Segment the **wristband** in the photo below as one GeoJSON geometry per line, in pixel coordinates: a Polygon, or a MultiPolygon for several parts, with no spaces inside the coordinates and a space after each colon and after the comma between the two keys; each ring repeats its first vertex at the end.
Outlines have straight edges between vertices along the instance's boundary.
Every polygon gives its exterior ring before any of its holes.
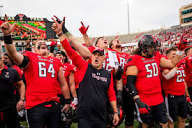
{"type": "Polygon", "coordinates": [[[24,103],[25,99],[21,99],[18,101],[23,101],[24,103]]]}
{"type": "Polygon", "coordinates": [[[63,32],[60,33],[56,35],[59,37],[62,36],[63,32]]]}
{"type": "Polygon", "coordinates": [[[65,104],[70,104],[71,103],[71,99],[65,99],[65,104]]]}
{"type": "Polygon", "coordinates": [[[4,43],[7,44],[12,44],[13,41],[12,40],[11,35],[6,35],[8,36],[4,36],[4,43]]]}
{"type": "Polygon", "coordinates": [[[74,101],[78,101],[78,98],[74,98],[74,101]]]}
{"type": "Polygon", "coordinates": [[[64,34],[68,33],[68,31],[65,26],[65,24],[63,24],[62,29],[62,30],[64,34]]]}
{"type": "Polygon", "coordinates": [[[113,112],[114,114],[118,114],[118,112],[113,112]]]}

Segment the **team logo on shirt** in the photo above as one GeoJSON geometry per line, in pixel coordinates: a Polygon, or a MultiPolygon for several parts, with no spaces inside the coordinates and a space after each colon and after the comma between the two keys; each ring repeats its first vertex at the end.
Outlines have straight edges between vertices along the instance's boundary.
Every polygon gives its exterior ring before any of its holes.
{"type": "Polygon", "coordinates": [[[101,78],[100,73],[94,74],[96,73],[92,73],[92,77],[98,80],[105,82],[107,82],[107,78],[106,77],[102,77],[101,78]]]}
{"type": "Polygon", "coordinates": [[[38,59],[41,61],[47,61],[51,63],[53,63],[53,58],[46,59],[41,57],[42,56],[38,56],[38,59]]]}
{"type": "Polygon", "coordinates": [[[6,72],[5,74],[5,78],[9,78],[10,76],[9,77],[9,72],[6,72]]]}
{"type": "Polygon", "coordinates": [[[154,62],[156,60],[153,59],[148,60],[142,61],[145,63],[154,62]]]}

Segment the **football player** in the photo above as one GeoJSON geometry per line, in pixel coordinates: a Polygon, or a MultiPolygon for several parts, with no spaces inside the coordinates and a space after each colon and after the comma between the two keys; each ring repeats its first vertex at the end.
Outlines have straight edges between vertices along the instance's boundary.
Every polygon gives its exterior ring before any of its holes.
{"type": "MultiPolygon", "coordinates": [[[[178,62],[180,58],[180,56],[176,56],[174,60],[172,61],[168,60],[163,57],[159,55],[154,55],[155,47],[156,46],[153,37],[150,35],[145,35],[139,40],[138,44],[138,48],[135,53],[137,53],[135,55],[130,57],[129,61],[126,66],[127,68],[126,72],[127,78],[127,90],[133,98],[136,103],[136,107],[139,113],[138,114],[138,118],[141,123],[142,123],[142,127],[145,128],[152,124],[154,121],[160,123],[161,127],[165,128],[167,127],[167,123],[166,108],[164,102],[164,101],[161,90],[161,84],[159,76],[160,66],[163,67],[173,68],[178,62]]],[[[180,51],[178,54],[181,55],[180,51]]]]}
{"type": "Polygon", "coordinates": [[[56,86],[60,83],[62,92],[65,98],[67,103],[64,107],[64,110],[67,111],[69,107],[70,101],[70,95],[67,83],[63,75],[63,71],[61,62],[57,58],[51,57],[48,56],[48,50],[47,46],[44,42],[40,42],[38,46],[39,52],[39,54],[33,53],[28,51],[23,55],[17,52],[15,47],[13,44],[11,36],[11,32],[14,30],[15,24],[10,24],[9,25],[7,16],[5,16],[5,22],[1,25],[1,29],[4,35],[4,41],[6,49],[11,58],[21,67],[25,69],[24,70],[26,81],[27,88],[26,89],[26,100],[27,118],[30,128],[40,128],[44,125],[48,126],[50,128],[58,128],[59,126],[60,116],[60,112],[59,103],[58,105],[59,100],[57,96],[57,90],[56,86]]]}

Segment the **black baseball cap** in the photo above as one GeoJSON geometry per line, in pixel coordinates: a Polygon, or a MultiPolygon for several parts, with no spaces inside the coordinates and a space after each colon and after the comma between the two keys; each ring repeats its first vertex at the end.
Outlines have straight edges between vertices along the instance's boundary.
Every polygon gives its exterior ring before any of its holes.
{"type": "Polygon", "coordinates": [[[93,54],[98,53],[102,56],[104,55],[104,49],[99,48],[95,48],[97,49],[93,50],[92,54],[93,52],[93,54]]]}

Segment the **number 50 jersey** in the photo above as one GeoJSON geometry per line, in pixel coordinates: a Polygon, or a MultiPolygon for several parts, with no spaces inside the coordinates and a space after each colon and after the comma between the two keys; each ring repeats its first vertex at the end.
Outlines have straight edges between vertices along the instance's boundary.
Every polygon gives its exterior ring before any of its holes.
{"type": "Polygon", "coordinates": [[[57,87],[59,83],[58,80],[58,72],[62,64],[61,63],[57,58],[52,57],[48,57],[46,58],[39,55],[35,53],[29,52],[27,52],[23,55],[29,58],[28,66],[24,70],[24,72],[26,80],[26,109],[32,108],[33,107],[37,105],[45,102],[50,101],[57,97],[57,87]]]}
{"type": "Polygon", "coordinates": [[[160,56],[155,56],[151,58],[147,58],[137,55],[133,55],[135,56],[131,56],[127,63],[126,67],[131,66],[136,66],[138,70],[138,72],[135,87],[136,85],[136,90],[138,91],[138,95],[140,96],[141,101],[145,103],[150,106],[155,105],[157,105],[163,102],[163,98],[161,92],[161,85],[159,75],[160,67],[159,69],[160,61],[160,56]]]}

